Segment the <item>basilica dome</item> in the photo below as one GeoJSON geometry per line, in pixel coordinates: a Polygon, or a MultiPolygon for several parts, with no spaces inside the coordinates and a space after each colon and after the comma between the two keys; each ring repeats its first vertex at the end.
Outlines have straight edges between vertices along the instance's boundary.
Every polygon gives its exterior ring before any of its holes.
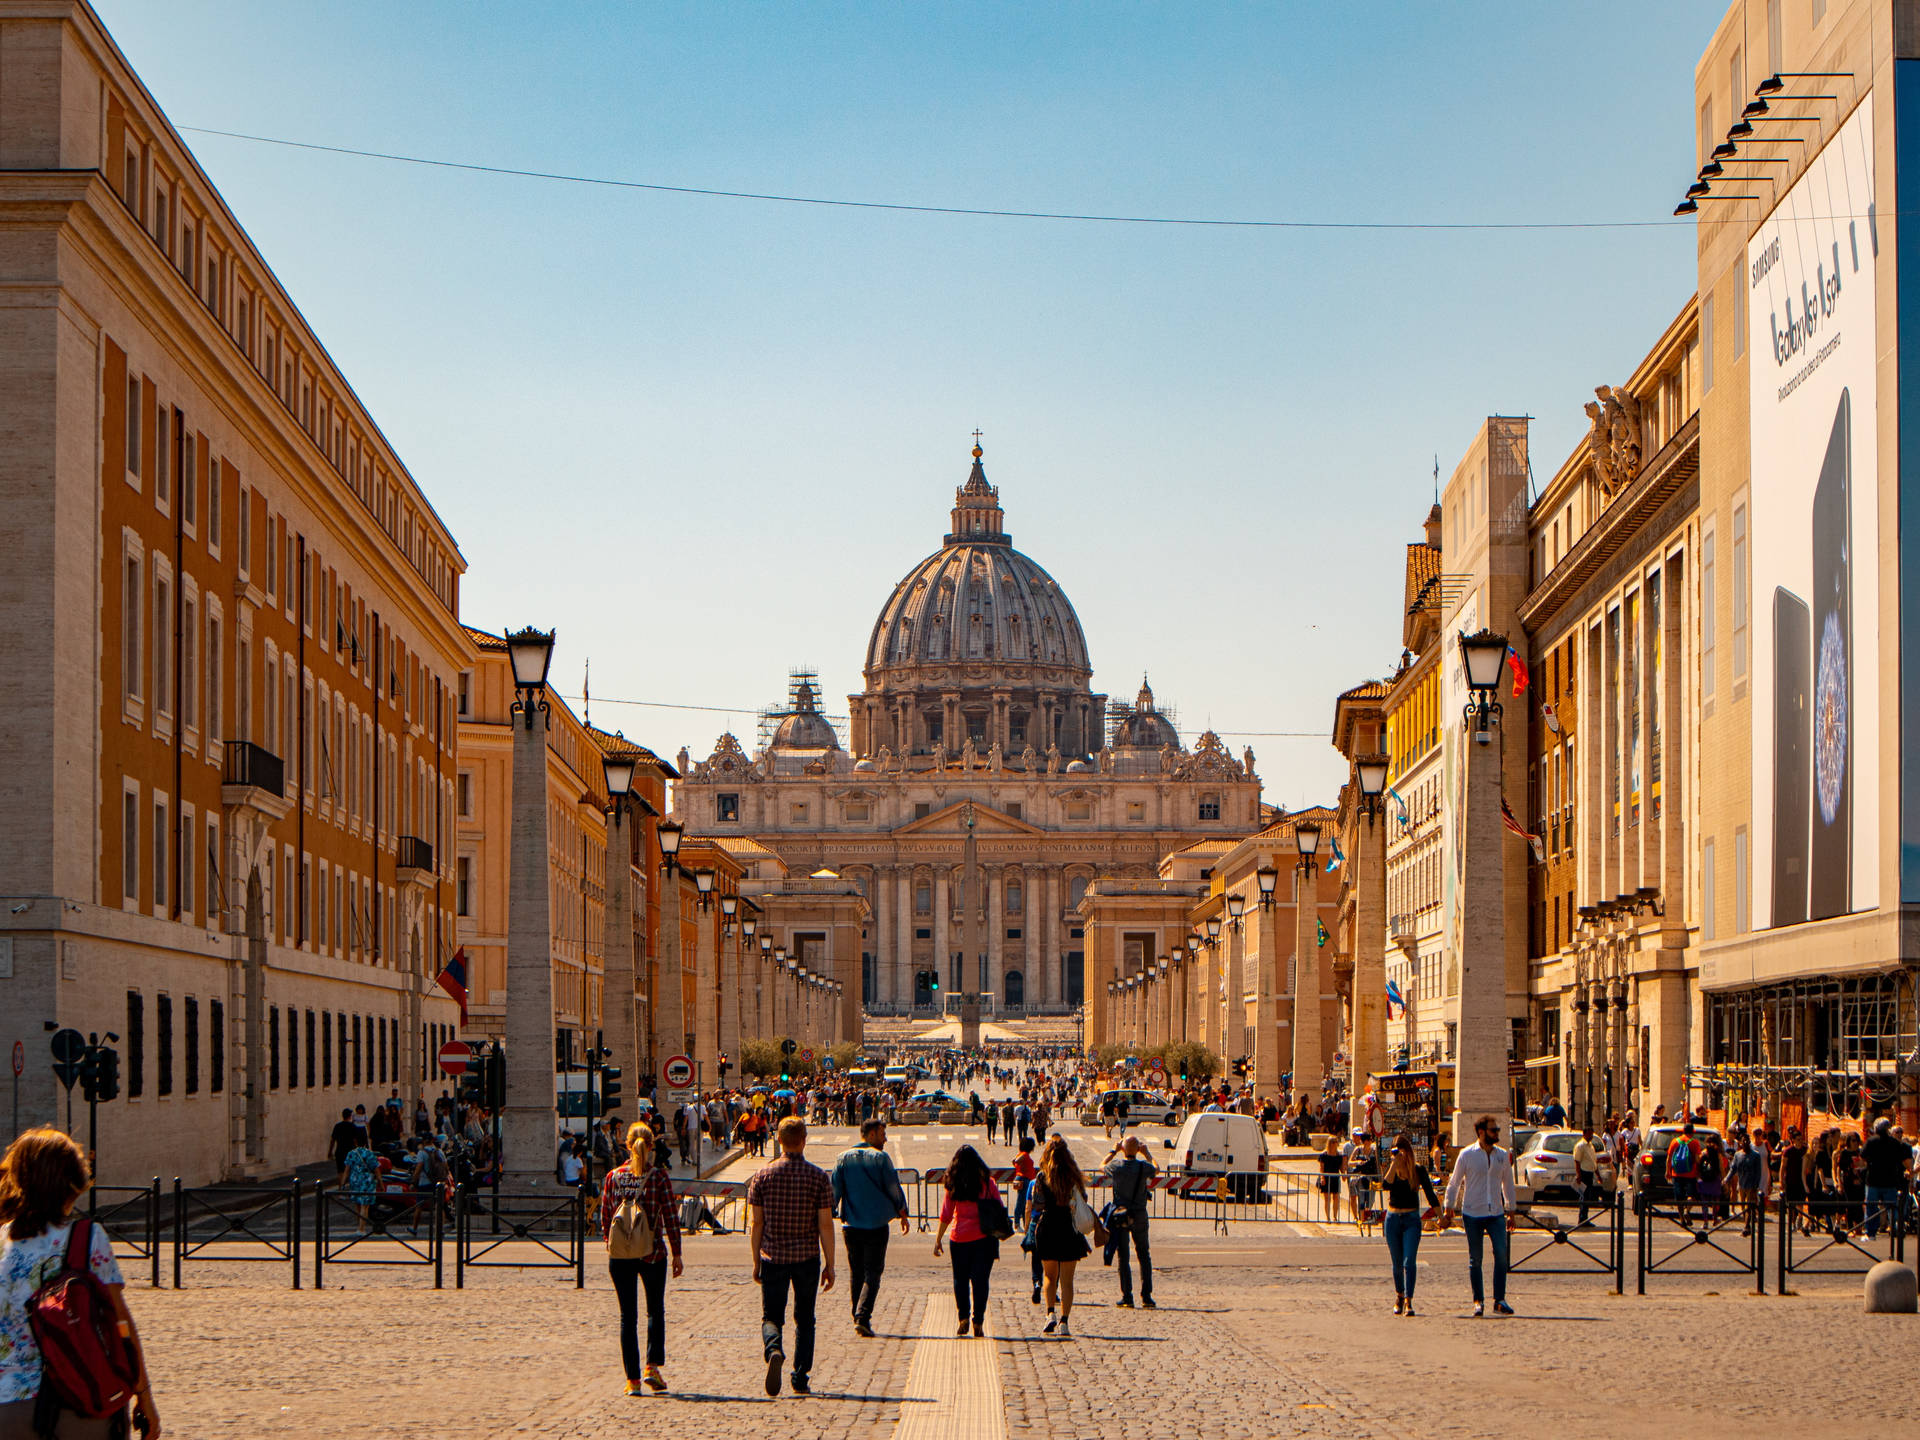
{"type": "Polygon", "coordinates": [[[914,684],[911,674],[926,666],[984,668],[1029,680],[1037,667],[1058,672],[1058,678],[1083,690],[1092,671],[1085,638],[1073,606],[1058,583],[1036,562],[1011,546],[996,488],[988,484],[977,445],[970,477],[956,494],[952,527],[940,549],[920,562],[894,587],[871,633],[865,668],[869,689],[889,689],[888,679],[914,684]]]}

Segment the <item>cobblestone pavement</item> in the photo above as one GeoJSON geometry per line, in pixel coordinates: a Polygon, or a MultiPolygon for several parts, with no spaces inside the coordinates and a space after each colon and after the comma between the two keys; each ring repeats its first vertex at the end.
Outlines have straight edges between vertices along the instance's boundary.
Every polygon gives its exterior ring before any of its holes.
{"type": "Polygon", "coordinates": [[[601,1264],[590,1263],[584,1294],[561,1272],[500,1270],[469,1275],[469,1289],[434,1292],[419,1270],[331,1267],[325,1292],[286,1290],[284,1267],[188,1262],[186,1290],[127,1289],[149,1349],[168,1432],[181,1437],[300,1435],[368,1437],[669,1435],[674,1440],[893,1436],[911,1411],[910,1436],[995,1434],[979,1417],[999,1407],[1007,1436],[1218,1440],[1297,1435],[1352,1437],[1684,1434],[1691,1440],[1747,1440],[1789,1414],[1796,1437],[1892,1434],[1911,1422],[1898,1365],[1920,1347],[1920,1318],[1863,1316],[1857,1278],[1803,1282],[1798,1298],[1749,1297],[1741,1280],[1663,1280],[1648,1297],[1609,1295],[1601,1281],[1516,1277],[1517,1320],[1471,1320],[1459,1237],[1432,1238],[1422,1249],[1421,1317],[1394,1318],[1381,1243],[1252,1235],[1210,1236],[1203,1225],[1161,1224],[1154,1230],[1158,1311],[1116,1309],[1113,1272],[1084,1263],[1070,1342],[1041,1336],[1042,1312],[1029,1303],[1026,1260],[1010,1245],[997,1271],[987,1340],[957,1341],[947,1334],[947,1274],[925,1235],[894,1236],[872,1341],[852,1336],[843,1289],[823,1295],[813,1397],[763,1396],[756,1294],[738,1236],[689,1240],[687,1276],[669,1284],[668,1397],[622,1396],[611,1290],[601,1264]],[[992,1346],[992,1365],[964,1356],[922,1347],[992,1346]]]}

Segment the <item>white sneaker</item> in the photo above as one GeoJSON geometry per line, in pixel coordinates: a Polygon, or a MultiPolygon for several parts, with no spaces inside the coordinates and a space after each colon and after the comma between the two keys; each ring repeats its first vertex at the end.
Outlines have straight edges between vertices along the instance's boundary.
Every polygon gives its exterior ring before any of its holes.
{"type": "Polygon", "coordinates": [[[1058,1335],[1062,1338],[1072,1338],[1072,1334],[1070,1326],[1070,1317],[1062,1316],[1059,1323],[1058,1335]]]}
{"type": "Polygon", "coordinates": [[[1042,1333],[1049,1334],[1054,1334],[1058,1328],[1059,1322],[1057,1317],[1049,1310],[1047,1322],[1042,1333]]]}

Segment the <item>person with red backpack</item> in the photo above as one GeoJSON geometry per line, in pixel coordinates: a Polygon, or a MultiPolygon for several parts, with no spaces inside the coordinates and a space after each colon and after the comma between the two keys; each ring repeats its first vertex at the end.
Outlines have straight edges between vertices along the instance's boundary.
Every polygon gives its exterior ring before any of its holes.
{"type": "Polygon", "coordinates": [[[106,1440],[131,1404],[136,1428],[149,1440],[161,1434],[139,1338],[122,1293],[122,1277],[105,1230],[72,1211],[92,1182],[83,1153],[66,1134],[42,1127],[21,1133],[0,1161],[0,1440],[21,1440],[57,1432],[62,1440],[106,1440]]]}

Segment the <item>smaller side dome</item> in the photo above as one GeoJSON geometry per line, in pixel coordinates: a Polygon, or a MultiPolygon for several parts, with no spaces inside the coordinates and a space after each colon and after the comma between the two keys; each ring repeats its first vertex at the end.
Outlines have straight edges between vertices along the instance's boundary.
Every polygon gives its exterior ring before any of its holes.
{"type": "Polygon", "coordinates": [[[1180,749],[1178,733],[1170,721],[1157,711],[1153,693],[1144,676],[1133,711],[1116,728],[1114,742],[1116,747],[1159,749],[1169,746],[1180,749]]]}
{"type": "Polygon", "coordinates": [[[786,750],[839,750],[839,740],[832,726],[818,711],[817,696],[810,680],[804,680],[796,687],[793,712],[780,722],[771,742],[771,748],[786,750]]]}

